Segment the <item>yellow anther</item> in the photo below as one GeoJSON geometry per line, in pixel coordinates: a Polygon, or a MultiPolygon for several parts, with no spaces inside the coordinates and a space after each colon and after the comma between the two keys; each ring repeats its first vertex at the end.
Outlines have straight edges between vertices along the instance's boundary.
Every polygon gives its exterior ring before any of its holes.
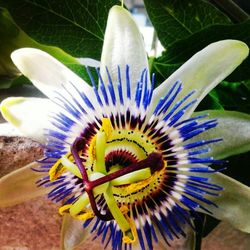
{"type": "MultiPolygon", "coordinates": [[[[77,219],[82,220],[86,220],[94,217],[95,215],[93,211],[89,209],[85,209],[81,211],[78,214],[74,215],[71,214],[71,216],[77,219]]],[[[68,213],[70,213],[70,209],[72,206],[72,204],[69,204],[65,205],[59,208],[59,210],[58,210],[60,215],[70,214],[68,213]]]]}
{"type": "Polygon", "coordinates": [[[70,204],[66,204],[68,205],[65,205],[59,208],[59,214],[62,215],[70,213],[69,212],[70,207],[73,205],[70,204]]]}
{"type": "Polygon", "coordinates": [[[60,158],[50,169],[49,171],[50,181],[53,181],[60,177],[62,174],[63,173],[66,171],[66,168],[62,165],[61,160],[60,158]]]}
{"type": "Polygon", "coordinates": [[[111,125],[110,119],[106,118],[102,118],[102,126],[100,130],[101,131],[105,132],[106,136],[106,138],[107,140],[110,136],[112,132],[113,128],[112,127],[112,123],[111,125]]]}
{"type": "MultiPolygon", "coordinates": [[[[112,125],[109,119],[107,118],[102,118],[102,126],[99,131],[100,132],[104,132],[106,136],[106,141],[109,138],[113,130],[112,125]]],[[[88,153],[89,151],[89,156],[92,163],[95,159],[96,161],[96,142],[97,136],[95,135],[92,139],[90,143],[88,153]]]]}
{"type": "Polygon", "coordinates": [[[90,145],[89,146],[89,151],[88,149],[89,153],[90,161],[93,162],[96,158],[96,137],[95,135],[91,141],[90,145]]]}
{"type": "Polygon", "coordinates": [[[124,243],[131,244],[136,242],[138,237],[136,227],[134,222],[133,219],[132,219],[126,214],[125,213],[125,218],[126,218],[130,226],[130,230],[126,232],[123,232],[123,237],[122,239],[124,243]]]}
{"type": "Polygon", "coordinates": [[[77,215],[76,215],[73,217],[79,220],[87,220],[92,218],[96,216],[95,215],[93,211],[91,210],[85,210],[87,211],[82,211],[77,215]]]}
{"type": "Polygon", "coordinates": [[[133,243],[136,241],[137,237],[137,233],[136,228],[134,222],[128,215],[129,210],[128,206],[124,205],[120,207],[120,210],[128,222],[130,227],[129,231],[123,232],[123,242],[128,244],[133,243]]]}
{"type": "Polygon", "coordinates": [[[120,207],[120,212],[121,210],[122,214],[127,214],[129,211],[128,207],[124,205],[120,207]]]}
{"type": "Polygon", "coordinates": [[[79,171],[78,170],[76,166],[74,167],[72,162],[73,158],[71,154],[71,152],[69,152],[59,159],[57,161],[50,169],[49,171],[50,181],[53,181],[57,179],[67,170],[68,170],[79,177],[80,177],[79,171]],[[69,162],[70,160],[71,164],[69,162]]]}
{"type": "Polygon", "coordinates": [[[157,180],[157,178],[159,178],[164,170],[163,168],[161,171],[159,171],[155,172],[152,176],[144,180],[134,183],[131,184],[126,187],[125,188],[127,193],[131,193],[136,192],[140,190],[141,190],[157,180]]]}

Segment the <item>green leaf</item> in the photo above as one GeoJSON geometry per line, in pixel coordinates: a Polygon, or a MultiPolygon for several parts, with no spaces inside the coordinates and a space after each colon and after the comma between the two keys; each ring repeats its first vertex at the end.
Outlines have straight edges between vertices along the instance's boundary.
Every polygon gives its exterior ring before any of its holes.
{"type": "Polygon", "coordinates": [[[30,37],[22,30],[21,30],[13,20],[9,13],[6,9],[0,8],[0,89],[4,89],[8,88],[12,86],[20,85],[30,83],[28,79],[21,75],[13,63],[10,58],[10,54],[15,50],[19,48],[26,47],[31,47],[40,49],[49,53],[53,56],[59,60],[72,70],[86,81],[89,82],[89,78],[85,68],[77,59],[66,53],[61,49],[57,47],[48,46],[38,43],[30,37]]]}
{"type": "Polygon", "coordinates": [[[244,83],[245,82],[238,82],[232,83],[223,81],[215,90],[218,100],[218,101],[225,109],[230,110],[238,111],[248,113],[250,113],[250,91],[244,83]]]}
{"type": "Polygon", "coordinates": [[[30,82],[30,80],[24,76],[22,75],[20,76],[14,77],[14,78],[12,77],[0,76],[0,89],[7,89],[11,87],[19,86],[25,84],[29,84],[30,82]]]}
{"type": "Polygon", "coordinates": [[[11,60],[10,55],[13,50],[24,47],[32,47],[41,49],[48,52],[54,56],[58,59],[66,64],[79,64],[78,60],[56,47],[48,46],[38,43],[30,37],[23,31],[21,30],[13,20],[9,13],[6,9],[0,8],[0,56],[0,75],[17,75],[18,72],[11,60]]]}
{"type": "Polygon", "coordinates": [[[105,28],[109,9],[116,4],[120,5],[120,1],[116,0],[75,1],[59,0],[50,1],[44,0],[25,0],[21,1],[17,0],[0,0],[0,6],[7,8],[15,21],[21,29],[38,42],[47,45],[59,47],[74,57],[88,57],[100,60],[101,52],[105,28]]]}
{"type": "Polygon", "coordinates": [[[224,81],[220,84],[207,95],[202,101],[198,108],[199,110],[214,109],[221,109],[232,110],[246,113],[250,113],[250,90],[247,84],[247,80],[246,82],[238,82],[232,83],[224,81]]]}
{"type": "MultiPolygon", "coordinates": [[[[159,58],[155,59],[152,67],[154,72],[161,75],[157,81],[161,81],[163,78],[165,79],[172,73],[181,65],[197,52],[205,47],[209,44],[220,40],[229,39],[234,39],[242,41],[246,43],[250,48],[250,20],[249,20],[241,24],[231,25],[214,25],[200,31],[190,36],[167,47],[166,51],[159,58]]],[[[250,57],[248,57],[242,64],[239,68],[234,71],[227,79],[229,81],[234,81],[236,82],[250,79],[249,69],[250,67],[250,57]]]]}
{"type": "Polygon", "coordinates": [[[222,104],[220,102],[217,95],[216,90],[217,86],[215,89],[211,90],[207,96],[203,99],[197,108],[196,111],[199,111],[211,109],[220,110],[224,110],[224,108],[222,104]]]}
{"type": "Polygon", "coordinates": [[[9,13],[6,9],[0,8],[0,89],[8,88],[14,85],[19,85],[28,82],[27,78],[21,77],[19,72],[11,60],[10,55],[13,51],[19,48],[25,47],[29,47],[38,48],[42,50],[46,51],[61,61],[67,66],[76,65],[80,65],[79,61],[75,58],[66,53],[59,48],[50,46],[46,46],[38,43],[21,30],[13,20],[9,13]]]}
{"type": "Polygon", "coordinates": [[[229,167],[223,171],[226,175],[231,177],[235,179],[243,184],[250,186],[249,169],[250,168],[244,166],[248,166],[250,161],[250,153],[248,152],[240,154],[236,155],[235,155],[231,157],[227,158],[228,164],[229,167]],[[239,165],[240,162],[240,167],[239,165]]]}
{"type": "Polygon", "coordinates": [[[159,39],[164,47],[166,48],[177,41],[188,37],[196,32],[201,30],[211,25],[216,24],[229,24],[230,21],[225,15],[212,5],[206,1],[202,0],[153,0],[144,0],[145,5],[149,16],[152,23],[157,32],[159,39]]]}

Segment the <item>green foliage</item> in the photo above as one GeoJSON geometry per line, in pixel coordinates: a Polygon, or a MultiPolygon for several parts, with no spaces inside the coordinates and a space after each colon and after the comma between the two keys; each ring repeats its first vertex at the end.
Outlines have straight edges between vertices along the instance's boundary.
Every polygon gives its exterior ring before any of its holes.
{"type": "MultiPolygon", "coordinates": [[[[197,32],[189,37],[176,42],[170,46],[168,46],[161,56],[154,61],[153,68],[156,72],[159,72],[162,77],[161,80],[165,79],[194,54],[209,44],[220,40],[229,39],[233,39],[240,40],[244,42],[250,46],[250,20],[249,20],[241,24],[223,25],[213,25],[209,27],[197,32]]],[[[228,79],[230,81],[240,81],[249,79],[250,58],[248,57],[243,63],[228,79]]]]}
{"type": "Polygon", "coordinates": [[[62,0],[58,1],[42,0],[24,0],[20,1],[16,0],[0,0],[0,5],[8,9],[16,23],[18,24],[21,29],[38,42],[47,45],[59,47],[74,57],[88,57],[96,59],[100,59],[100,57],[103,40],[106,23],[109,10],[113,5],[121,3],[117,0],[74,1],[62,0]]]}
{"type": "Polygon", "coordinates": [[[177,0],[179,1],[171,0],[153,0],[144,0],[145,5],[147,12],[154,27],[162,44],[165,48],[180,40],[184,39],[190,36],[196,32],[215,24],[229,24],[231,23],[230,19],[223,14],[216,8],[212,5],[206,1],[202,0],[177,0]]]}
{"type": "MultiPolygon", "coordinates": [[[[119,4],[119,0],[101,0],[93,1],[83,0],[79,1],[57,0],[53,1],[43,0],[26,0],[22,1],[12,0],[0,0],[0,15],[0,88],[7,88],[13,85],[23,84],[29,80],[19,76],[17,71],[10,58],[11,51],[21,47],[35,47],[47,51],[61,61],[84,79],[89,81],[85,69],[76,58],[85,57],[100,59],[105,28],[109,9],[115,4],[119,4]]],[[[157,84],[159,84],[170,75],[195,53],[211,43],[223,39],[236,39],[246,42],[250,47],[250,20],[239,24],[232,24],[229,18],[208,1],[202,0],[144,0],[145,6],[159,38],[165,49],[162,55],[157,58],[150,58],[150,67],[152,72],[156,73],[157,84]]],[[[221,84],[206,97],[199,108],[225,109],[249,112],[249,79],[250,57],[226,80],[233,83],[232,87],[229,83],[221,84]]]]}
{"type": "Polygon", "coordinates": [[[199,108],[201,110],[212,108],[213,109],[222,109],[240,111],[245,113],[249,113],[250,109],[250,92],[248,86],[246,82],[238,82],[232,83],[224,81],[222,83],[209,93],[209,95],[204,99],[199,108]]]}
{"type": "Polygon", "coordinates": [[[24,83],[19,78],[17,70],[10,59],[10,55],[13,50],[23,47],[32,47],[41,49],[48,52],[85,79],[88,80],[85,69],[76,58],[85,57],[100,59],[105,27],[109,9],[115,4],[119,4],[118,0],[77,1],[55,1],[37,0],[25,1],[9,0],[10,1],[0,0],[0,6],[5,8],[0,8],[0,88],[7,88],[18,83],[24,83]]]}
{"type": "MultiPolygon", "coordinates": [[[[168,0],[170,1],[158,0],[152,1],[148,0],[144,0],[147,11],[157,33],[158,37],[165,49],[161,56],[157,58],[151,58],[150,63],[150,70],[156,74],[156,83],[158,85],[166,79],[186,61],[196,53],[211,43],[221,40],[228,39],[234,39],[244,41],[250,48],[250,19],[238,24],[232,24],[230,20],[218,9],[206,1],[190,0],[168,0]]],[[[249,105],[250,73],[250,57],[248,57],[228,78],[208,95],[199,106],[199,110],[208,109],[220,109],[235,110],[250,113],[249,105]]]]}

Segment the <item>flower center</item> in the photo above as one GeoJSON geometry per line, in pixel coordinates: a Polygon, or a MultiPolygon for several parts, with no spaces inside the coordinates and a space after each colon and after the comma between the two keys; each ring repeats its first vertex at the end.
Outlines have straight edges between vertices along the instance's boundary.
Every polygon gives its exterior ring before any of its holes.
{"type": "Polygon", "coordinates": [[[87,219],[96,216],[105,221],[115,219],[122,230],[124,234],[124,242],[131,243],[135,241],[136,235],[135,226],[129,216],[129,205],[131,201],[135,202],[138,198],[137,194],[142,190],[151,189],[151,187],[159,176],[165,164],[161,155],[157,150],[154,143],[147,139],[140,131],[132,130],[113,130],[110,120],[103,117],[101,129],[91,138],[88,144],[82,136],[76,139],[71,148],[71,153],[60,159],[50,170],[50,176],[52,180],[57,174],[61,174],[66,169],[82,180],[85,192],[76,202],[71,205],[65,205],[60,210],[61,213],[68,212],[75,217],[82,219],[87,219]],[[96,201],[99,195],[103,196],[107,206],[104,213],[101,210],[96,201]],[[130,202],[125,201],[127,196],[130,196],[130,202]]]}

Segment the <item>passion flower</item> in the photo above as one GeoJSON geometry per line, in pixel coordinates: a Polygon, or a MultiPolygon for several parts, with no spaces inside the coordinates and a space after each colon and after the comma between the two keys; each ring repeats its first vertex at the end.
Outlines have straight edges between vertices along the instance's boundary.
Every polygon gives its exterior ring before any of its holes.
{"type": "MultiPolygon", "coordinates": [[[[43,142],[45,149],[45,157],[39,161],[39,166],[35,170],[45,174],[37,182],[38,186],[48,188],[48,197],[56,202],[64,202],[59,210],[59,214],[69,214],[72,218],[81,220],[84,226],[97,236],[102,236],[103,243],[112,245],[112,249],[127,249],[139,243],[141,249],[153,249],[153,242],[163,241],[168,245],[176,237],[185,236],[184,224],[194,228],[193,220],[198,216],[197,211],[207,213],[220,218],[225,205],[218,197],[223,196],[224,188],[229,185],[219,181],[225,179],[218,171],[211,168],[210,164],[223,164],[209,155],[215,144],[223,144],[222,137],[224,132],[217,130],[218,120],[208,117],[212,112],[193,114],[194,109],[208,92],[237,67],[248,54],[247,46],[240,41],[230,40],[221,41],[210,45],[193,57],[168,79],[155,89],[154,76],[150,77],[146,55],[138,29],[129,13],[121,7],[116,6],[111,9],[106,30],[100,69],[96,69],[99,81],[95,81],[93,75],[88,71],[91,87],[85,82],[48,54],[36,49],[26,48],[15,51],[12,55],[12,59],[22,73],[31,79],[34,84],[52,100],[42,99],[8,98],[0,105],[4,117],[26,134],[43,142]],[[26,107],[25,111],[30,113],[26,105],[30,101],[38,106],[35,116],[26,115],[25,119],[19,117],[18,107],[26,107]],[[33,129],[35,120],[37,126],[33,129]]],[[[231,221],[245,231],[249,231],[249,226],[244,224],[244,215],[237,221],[231,221]]]]}

